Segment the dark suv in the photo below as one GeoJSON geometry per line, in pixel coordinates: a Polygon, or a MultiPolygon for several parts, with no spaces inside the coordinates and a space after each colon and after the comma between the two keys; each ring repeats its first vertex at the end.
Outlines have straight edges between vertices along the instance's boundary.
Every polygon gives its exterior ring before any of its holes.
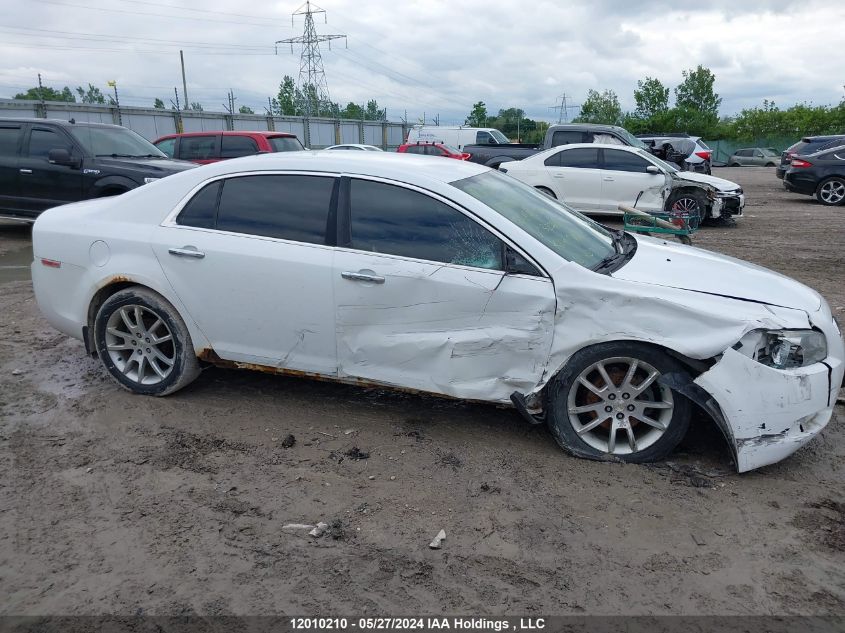
{"type": "Polygon", "coordinates": [[[193,163],[172,160],[135,132],[121,126],[46,119],[0,119],[0,216],[33,221],[44,209],[85,199],[115,195],[177,172],[196,167],[193,163]]]}
{"type": "Polygon", "coordinates": [[[780,163],[776,169],[776,174],[778,178],[783,179],[786,172],[789,168],[793,158],[798,155],[809,155],[826,149],[830,149],[845,144],[845,135],[828,135],[824,136],[812,136],[804,137],[799,141],[788,148],[782,153],[780,163]]]}

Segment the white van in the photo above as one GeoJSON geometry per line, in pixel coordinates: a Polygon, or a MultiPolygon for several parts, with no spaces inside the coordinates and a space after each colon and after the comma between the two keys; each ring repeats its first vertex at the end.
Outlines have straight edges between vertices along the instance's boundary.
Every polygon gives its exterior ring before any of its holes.
{"type": "Polygon", "coordinates": [[[431,126],[415,125],[409,131],[406,143],[427,142],[440,142],[462,150],[465,145],[482,144],[498,145],[511,143],[500,130],[492,128],[482,128],[455,126],[431,126]]]}

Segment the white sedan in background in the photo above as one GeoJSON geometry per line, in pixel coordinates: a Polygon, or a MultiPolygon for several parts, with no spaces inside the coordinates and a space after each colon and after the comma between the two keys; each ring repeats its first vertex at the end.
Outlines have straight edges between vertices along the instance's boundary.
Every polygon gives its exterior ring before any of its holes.
{"type": "Polygon", "coordinates": [[[495,403],[511,403],[529,422],[546,423],[557,442],[575,456],[641,462],[664,458],[686,434],[694,401],[701,406],[724,432],[740,472],[783,459],[815,436],[830,420],[843,372],[845,345],[827,304],[816,292],[788,278],[719,254],[607,229],[512,178],[474,163],[383,153],[317,151],[268,154],[230,160],[183,172],[118,196],[51,208],[38,217],[33,230],[33,284],[40,309],[54,328],[81,340],[119,385],[139,394],[166,395],[188,385],[207,364],[326,378],[357,384],[378,384],[495,403]]]}
{"type": "Polygon", "coordinates": [[[340,144],[323,148],[329,150],[341,150],[364,151],[369,151],[382,152],[383,150],[377,146],[362,144],[340,144]]]}
{"type": "Polygon", "coordinates": [[[499,169],[586,214],[622,214],[618,209],[620,202],[648,212],[661,212],[669,209],[698,215],[700,219],[741,216],[745,203],[743,191],[739,185],[730,181],[701,173],[683,171],[639,148],[617,145],[595,144],[569,144],[541,152],[523,160],[506,163],[499,169]],[[707,189],[715,190],[713,198],[708,198],[707,189]]]}

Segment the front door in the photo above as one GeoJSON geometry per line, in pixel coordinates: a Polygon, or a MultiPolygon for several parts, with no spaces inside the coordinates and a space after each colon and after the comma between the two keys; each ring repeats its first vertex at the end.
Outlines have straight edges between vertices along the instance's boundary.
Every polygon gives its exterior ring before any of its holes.
{"type": "Polygon", "coordinates": [[[19,193],[22,206],[33,216],[50,207],[82,200],[83,175],[81,169],[65,165],[51,164],[48,159],[49,152],[54,149],[66,149],[71,156],[81,157],[81,153],[64,133],[58,130],[33,124],[25,139],[24,148],[19,163],[19,193]]]}
{"type": "Polygon", "coordinates": [[[618,207],[619,203],[631,206],[636,202],[636,208],[646,211],[663,211],[663,194],[666,187],[666,175],[662,172],[654,174],[646,172],[649,166],[653,166],[651,162],[633,152],[622,150],[603,148],[602,177],[602,207],[609,213],[620,213],[618,207]]]}
{"type": "Polygon", "coordinates": [[[223,359],[329,375],[336,375],[335,327],[332,285],[333,229],[328,236],[327,227],[333,223],[332,199],[337,178],[319,175],[269,174],[232,177],[208,184],[191,199],[174,221],[163,224],[155,232],[153,248],[171,286],[219,356],[223,359]]]}
{"type": "Polygon", "coordinates": [[[394,183],[354,178],[343,183],[339,213],[341,217],[333,280],[335,301],[339,376],[466,398],[506,402],[514,391],[524,392],[536,386],[542,376],[549,353],[556,300],[551,280],[540,274],[506,274],[503,241],[475,219],[432,194],[394,183]]]}
{"type": "Polygon", "coordinates": [[[19,154],[23,133],[21,124],[9,123],[1,123],[0,128],[0,212],[17,213],[22,210],[19,198],[19,154]]]}

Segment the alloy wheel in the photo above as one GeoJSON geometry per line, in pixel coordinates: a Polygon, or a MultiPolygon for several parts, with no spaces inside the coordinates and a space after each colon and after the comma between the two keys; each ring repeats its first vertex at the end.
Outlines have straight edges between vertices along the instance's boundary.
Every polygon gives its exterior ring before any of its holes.
{"type": "Polygon", "coordinates": [[[117,369],[131,381],[145,385],[155,385],[166,379],[173,369],[176,359],[176,351],[172,333],[164,320],[151,310],[141,305],[123,305],[109,316],[106,326],[105,340],[107,353],[117,369]]]}
{"type": "Polygon", "coordinates": [[[601,452],[620,455],[635,453],[651,446],[664,435],[672,419],[675,406],[671,390],[658,382],[661,372],[642,360],[628,357],[613,357],[594,363],[580,373],[569,391],[567,405],[572,428],[584,442],[601,452]]]}
{"type": "Polygon", "coordinates": [[[836,205],[841,203],[845,198],[845,182],[838,180],[830,180],[822,185],[819,191],[819,195],[824,202],[831,205],[836,205]]]}

